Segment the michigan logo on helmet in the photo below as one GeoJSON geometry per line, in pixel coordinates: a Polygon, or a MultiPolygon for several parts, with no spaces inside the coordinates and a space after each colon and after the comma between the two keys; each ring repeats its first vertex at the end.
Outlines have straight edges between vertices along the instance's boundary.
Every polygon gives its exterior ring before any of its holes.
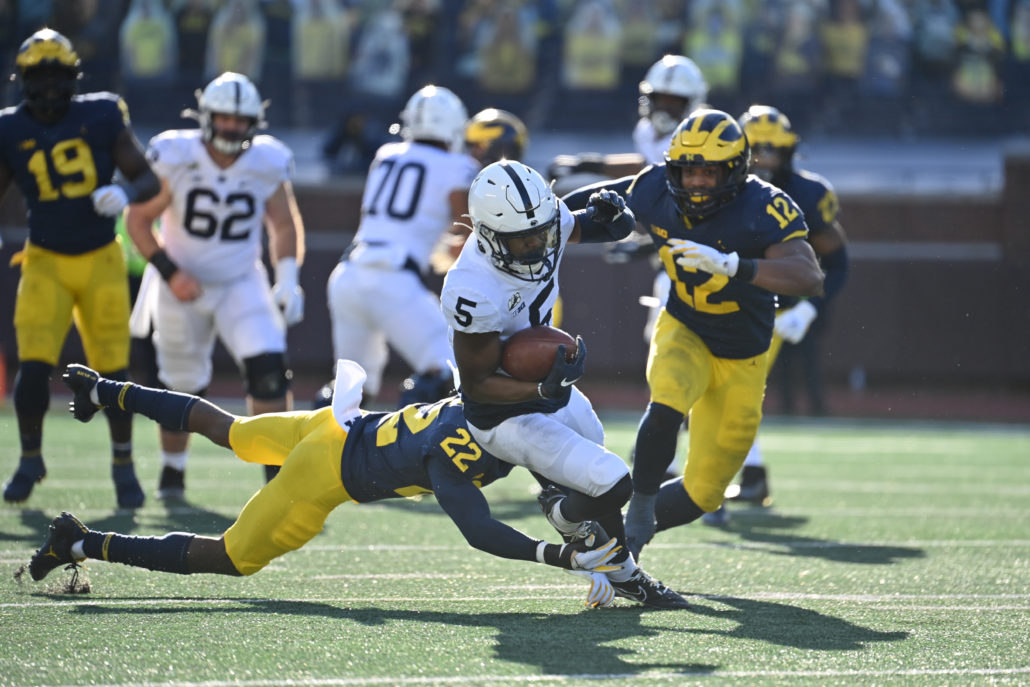
{"type": "Polygon", "coordinates": [[[752,173],[781,187],[793,170],[793,157],[800,138],[792,129],[789,119],[775,107],[760,105],[753,105],[740,117],[739,122],[747,138],[752,150],[752,173]]]}
{"type": "Polygon", "coordinates": [[[486,253],[495,267],[524,281],[544,281],[552,275],[556,267],[560,248],[560,216],[557,199],[549,185],[538,172],[516,161],[501,160],[484,167],[472,182],[469,193],[469,214],[480,250],[486,253]]]}
{"type": "Polygon", "coordinates": [[[502,159],[521,160],[528,143],[528,130],[520,118],[510,112],[495,108],[489,108],[481,111],[472,117],[465,129],[465,143],[467,152],[484,166],[502,159]]]}
{"type": "Polygon", "coordinates": [[[681,55],[667,55],[650,67],[644,78],[639,85],[639,115],[650,120],[659,136],[668,134],[688,115],[706,101],[708,94],[708,85],[701,71],[691,59],[681,55]]]}
{"type": "Polygon", "coordinates": [[[463,145],[465,128],[468,117],[466,108],[460,99],[449,89],[433,85],[427,85],[411,96],[400,115],[401,123],[392,125],[389,130],[394,134],[399,133],[406,141],[432,141],[442,143],[452,152],[459,152],[463,145]]]}
{"type": "Polygon", "coordinates": [[[81,72],[81,62],[70,41],[63,35],[51,29],[41,29],[21,43],[15,62],[25,102],[34,115],[45,120],[60,119],[68,109],[75,92],[75,83],[81,72]]]}
{"type": "Polygon", "coordinates": [[[702,109],[694,112],[675,129],[665,158],[668,189],[681,212],[688,217],[702,217],[711,214],[731,201],[743,188],[747,178],[750,154],[748,141],[737,121],[729,114],[716,110],[702,109]],[[683,170],[698,167],[718,169],[717,181],[714,188],[688,188],[683,186],[683,170]]]}
{"type": "Polygon", "coordinates": [[[181,115],[198,120],[205,141],[210,142],[215,149],[227,155],[237,155],[247,148],[259,129],[265,128],[267,124],[264,118],[264,113],[268,103],[262,100],[256,87],[246,75],[232,72],[225,72],[208,84],[202,91],[198,89],[195,93],[198,101],[198,111],[187,109],[181,115]],[[215,114],[231,115],[248,119],[250,124],[244,132],[218,130],[212,120],[215,114]]]}

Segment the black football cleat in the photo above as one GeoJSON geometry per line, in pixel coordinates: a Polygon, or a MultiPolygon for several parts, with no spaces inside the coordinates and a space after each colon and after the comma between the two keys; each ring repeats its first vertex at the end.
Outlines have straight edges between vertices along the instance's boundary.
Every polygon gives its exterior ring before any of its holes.
{"type": "Polygon", "coordinates": [[[115,485],[118,507],[129,509],[139,508],[144,505],[145,497],[144,492],[135,474],[133,461],[123,463],[112,463],[112,478],[115,485]]]}
{"type": "Polygon", "coordinates": [[[638,567],[636,571],[627,581],[621,582],[610,581],[615,591],[616,596],[635,601],[649,607],[659,609],[685,609],[690,608],[690,604],[679,594],[646,573],[643,569],[638,567]]]}
{"type": "Polygon", "coordinates": [[[95,405],[90,398],[90,393],[100,379],[100,375],[92,369],[80,364],[69,364],[61,378],[73,392],[73,399],[69,404],[69,408],[75,418],[81,422],[89,422],[96,413],[102,406],[95,405]]]}
{"type": "Polygon", "coordinates": [[[49,526],[48,533],[42,545],[31,558],[29,564],[30,577],[35,581],[39,581],[45,578],[52,570],[65,565],[76,566],[78,562],[85,559],[75,560],[71,553],[71,548],[74,543],[84,538],[88,530],[76,517],[67,512],[63,512],[60,516],[56,517],[49,526]]]}
{"type": "Polygon", "coordinates": [[[725,497],[729,500],[736,502],[745,502],[761,506],[768,507],[772,505],[766,468],[762,465],[745,465],[742,470],[740,484],[727,487],[725,497]]]}
{"type": "Polygon", "coordinates": [[[44,479],[47,473],[42,457],[35,456],[29,458],[23,457],[19,460],[19,464],[15,473],[4,486],[3,497],[5,502],[14,503],[19,503],[27,500],[36,484],[44,479]]]}
{"type": "Polygon", "coordinates": [[[162,470],[156,495],[158,499],[166,501],[183,501],[185,498],[184,471],[165,465],[162,470]]]}

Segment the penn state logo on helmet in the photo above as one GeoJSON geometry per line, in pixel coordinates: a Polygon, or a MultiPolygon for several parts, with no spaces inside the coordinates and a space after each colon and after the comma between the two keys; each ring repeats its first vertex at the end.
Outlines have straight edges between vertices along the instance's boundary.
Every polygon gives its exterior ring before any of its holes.
{"type": "Polygon", "coordinates": [[[529,139],[528,131],[523,121],[511,112],[495,108],[489,108],[479,112],[470,119],[465,130],[465,143],[467,152],[485,166],[501,159],[521,160],[529,139]]]}
{"type": "Polygon", "coordinates": [[[775,107],[760,105],[753,105],[740,117],[739,122],[747,138],[752,151],[752,172],[761,178],[781,187],[793,170],[793,157],[800,138],[793,130],[789,118],[775,107]]]}
{"type": "Polygon", "coordinates": [[[549,185],[538,172],[516,161],[501,160],[484,167],[472,182],[469,193],[469,214],[480,250],[486,253],[495,267],[522,280],[534,282],[547,280],[554,272],[560,252],[560,216],[557,199],[549,185]]]}
{"type": "Polygon", "coordinates": [[[181,115],[198,120],[204,140],[211,143],[214,148],[227,155],[236,155],[247,149],[258,130],[267,126],[264,115],[268,102],[262,100],[256,87],[246,75],[232,72],[225,72],[213,80],[204,89],[195,91],[198,102],[198,111],[186,109],[181,115]],[[246,118],[250,123],[246,130],[241,132],[219,130],[214,126],[213,117],[216,113],[246,118]]]}
{"type": "Polygon", "coordinates": [[[42,119],[58,119],[67,111],[74,96],[76,80],[81,76],[81,60],[68,39],[57,31],[46,28],[35,32],[22,43],[16,56],[15,63],[24,99],[31,112],[42,119]]]}
{"type": "Polygon", "coordinates": [[[702,109],[696,111],[680,124],[673,133],[666,159],[667,187],[677,206],[686,217],[696,218],[710,215],[728,203],[743,189],[748,175],[750,152],[748,141],[737,121],[727,113],[719,110],[702,109]],[[717,169],[717,181],[714,188],[684,187],[682,170],[699,167],[717,169]]]}
{"type": "Polygon", "coordinates": [[[708,85],[701,71],[691,59],[681,55],[666,55],[650,67],[639,85],[639,115],[650,120],[657,134],[664,136],[673,131],[678,124],[695,109],[705,102],[708,96],[708,85]],[[674,111],[658,106],[657,100],[664,95],[676,99],[677,105],[674,111]]]}

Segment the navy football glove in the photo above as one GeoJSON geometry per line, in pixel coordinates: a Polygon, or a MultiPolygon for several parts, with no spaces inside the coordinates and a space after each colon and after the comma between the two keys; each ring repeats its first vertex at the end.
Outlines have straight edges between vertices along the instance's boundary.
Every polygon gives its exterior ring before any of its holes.
{"type": "Polygon", "coordinates": [[[538,394],[543,398],[559,398],[570,394],[572,385],[583,375],[585,368],[586,350],[585,343],[581,337],[577,336],[577,354],[574,360],[569,363],[566,359],[566,348],[564,344],[558,346],[552,368],[545,380],[538,385],[538,394]]]}

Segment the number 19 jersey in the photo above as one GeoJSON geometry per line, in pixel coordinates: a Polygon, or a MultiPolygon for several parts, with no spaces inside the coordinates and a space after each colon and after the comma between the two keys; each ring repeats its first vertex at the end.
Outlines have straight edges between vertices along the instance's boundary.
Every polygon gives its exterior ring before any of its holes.
{"type": "Polygon", "coordinates": [[[267,201],[282,183],[290,180],[293,170],[293,156],[289,148],[272,136],[258,135],[229,168],[222,169],[212,160],[203,143],[200,130],[169,130],[151,139],[147,156],[156,174],[168,183],[173,199],[161,219],[161,232],[168,256],[202,283],[223,283],[233,281],[251,272],[261,256],[263,223],[267,201]]]}

